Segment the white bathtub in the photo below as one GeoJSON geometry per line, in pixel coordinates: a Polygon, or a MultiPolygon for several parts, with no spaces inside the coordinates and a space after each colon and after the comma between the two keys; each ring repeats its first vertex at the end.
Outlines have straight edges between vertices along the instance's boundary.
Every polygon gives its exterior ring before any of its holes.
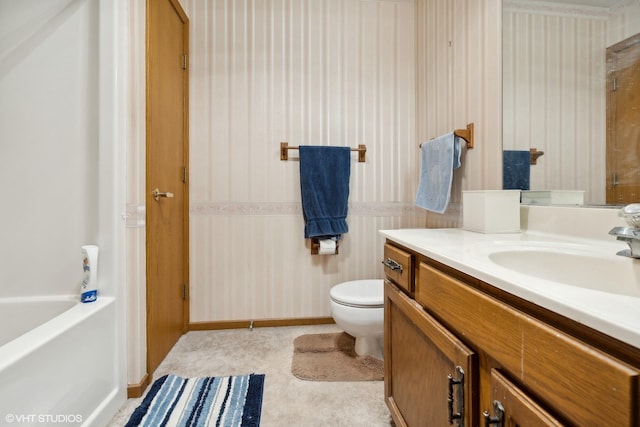
{"type": "Polygon", "coordinates": [[[111,416],[118,392],[118,365],[116,334],[116,305],[113,297],[99,297],[97,301],[85,304],[79,303],[79,297],[51,297],[19,298],[0,299],[0,425],[49,425],[78,426],[100,425],[111,416]]]}

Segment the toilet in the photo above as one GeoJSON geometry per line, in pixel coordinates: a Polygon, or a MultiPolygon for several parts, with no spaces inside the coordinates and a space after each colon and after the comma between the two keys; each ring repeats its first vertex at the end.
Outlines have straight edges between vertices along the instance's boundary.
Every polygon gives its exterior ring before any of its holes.
{"type": "Polygon", "coordinates": [[[359,356],[368,355],[382,359],[383,355],[384,302],[384,295],[383,280],[372,280],[360,280],[344,282],[333,286],[330,291],[330,302],[332,316],[337,325],[347,333],[355,338],[355,351],[359,356]]]}

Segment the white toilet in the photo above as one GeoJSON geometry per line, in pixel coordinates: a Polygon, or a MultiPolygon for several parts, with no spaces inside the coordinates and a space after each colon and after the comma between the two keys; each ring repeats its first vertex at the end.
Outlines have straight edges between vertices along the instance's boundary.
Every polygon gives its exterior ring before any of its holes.
{"type": "Polygon", "coordinates": [[[360,280],[344,282],[333,286],[330,291],[330,301],[332,316],[338,326],[350,335],[356,338],[355,345],[355,350],[358,355],[368,355],[382,359],[383,355],[384,303],[384,295],[383,280],[375,280],[360,280]]]}

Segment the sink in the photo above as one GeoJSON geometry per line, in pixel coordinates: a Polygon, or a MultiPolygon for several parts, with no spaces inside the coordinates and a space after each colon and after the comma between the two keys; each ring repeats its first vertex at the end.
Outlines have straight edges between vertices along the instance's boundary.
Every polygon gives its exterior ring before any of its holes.
{"type": "Polygon", "coordinates": [[[566,244],[524,242],[520,245],[511,245],[497,244],[487,253],[489,260],[499,266],[518,273],[549,281],[582,288],[636,297],[640,297],[640,261],[614,255],[605,255],[586,246],[566,244]]]}

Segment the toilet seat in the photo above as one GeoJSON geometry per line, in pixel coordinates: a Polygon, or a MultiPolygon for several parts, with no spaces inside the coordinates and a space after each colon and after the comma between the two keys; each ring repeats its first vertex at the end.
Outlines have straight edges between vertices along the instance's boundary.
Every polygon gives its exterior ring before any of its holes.
{"type": "Polygon", "coordinates": [[[359,308],[380,308],[384,307],[384,301],[383,280],[356,280],[341,283],[332,287],[330,291],[330,297],[335,303],[347,306],[359,308]]]}

